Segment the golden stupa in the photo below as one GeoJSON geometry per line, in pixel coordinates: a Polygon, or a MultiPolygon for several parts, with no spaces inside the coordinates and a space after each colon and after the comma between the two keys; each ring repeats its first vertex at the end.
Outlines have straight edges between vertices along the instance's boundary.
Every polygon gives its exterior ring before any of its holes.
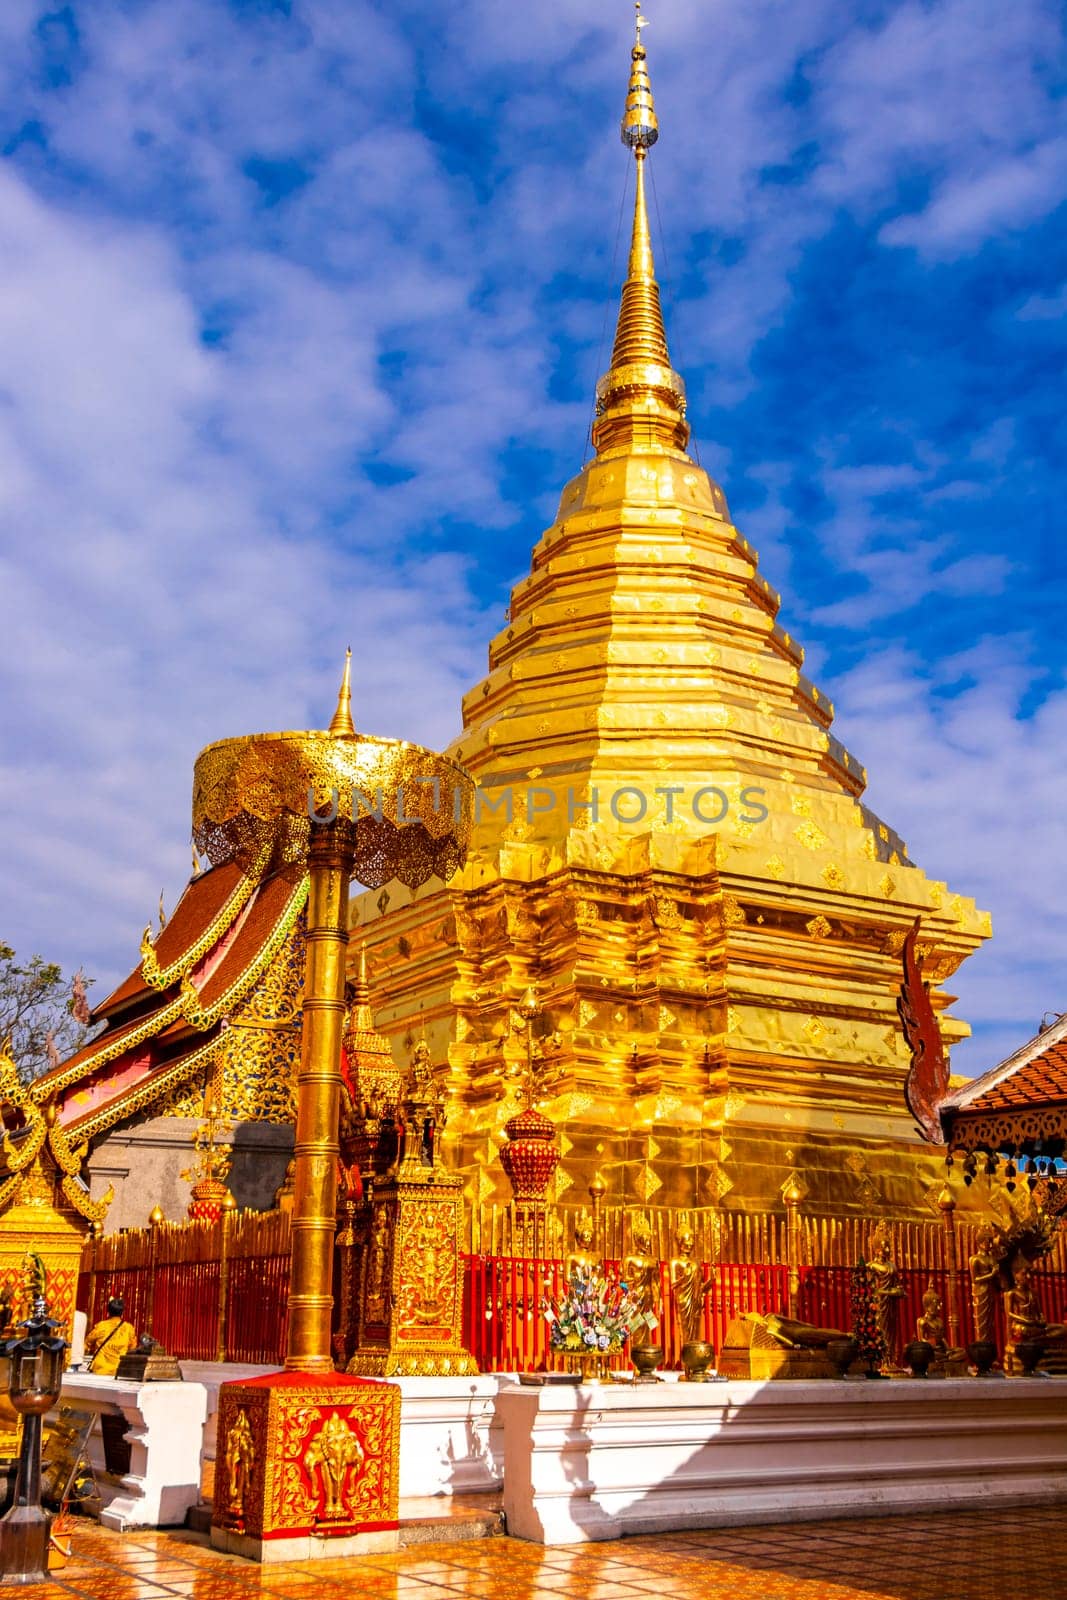
{"type": "Polygon", "coordinates": [[[919,1144],[901,1093],[907,1058],[895,1011],[903,936],[917,917],[946,1045],[968,1033],[938,987],[991,930],[988,915],[910,862],[902,839],[862,803],[867,773],[830,733],[834,707],[802,673],[803,649],[778,621],[779,597],[758,570],[756,553],[732,524],[723,492],[689,454],[684,381],[670,365],[644,194],[646,167],[658,130],[639,18],[622,133],[637,165],[632,240],[610,368],[597,385],[592,458],[564,488],[556,518],[534,547],[530,574],[512,592],[509,626],[490,643],[488,674],[463,699],[463,731],[448,753],[478,780],[478,819],[466,868],[446,887],[366,893],[353,900],[352,921],[367,944],[377,1025],[396,1042],[424,1036],[454,1098],[447,1135],[476,1207],[509,1195],[499,1159],[503,1123],[517,1108],[508,1080],[524,1049],[519,999],[532,985],[541,1006],[540,1033],[549,1059],[541,1106],[562,1135],[555,1199],[580,1206],[599,1175],[609,1204],[777,1210],[784,1187],[799,1185],[809,1211],[930,1213],[923,1196],[944,1178],[940,1156],[919,1144]]]}

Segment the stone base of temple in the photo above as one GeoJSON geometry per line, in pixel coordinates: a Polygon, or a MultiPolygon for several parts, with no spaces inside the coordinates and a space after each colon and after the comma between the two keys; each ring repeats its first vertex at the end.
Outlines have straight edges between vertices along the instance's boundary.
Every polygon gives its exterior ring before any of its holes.
{"type": "Polygon", "coordinates": [[[87,1448],[99,1492],[101,1523],[120,1532],[132,1527],[181,1525],[200,1497],[205,1427],[209,1410],[207,1386],[194,1380],[178,1383],[125,1381],[89,1373],[64,1374],[61,1404],[126,1426],[110,1430],[124,1448],[120,1472],[105,1452],[102,1422],[93,1427],[87,1448]]]}
{"type": "Polygon", "coordinates": [[[353,1535],[329,1538],[314,1535],[275,1539],[258,1538],[212,1525],[211,1541],[213,1548],[265,1564],[310,1560],[339,1559],[346,1557],[390,1552],[399,1548],[399,1533],[397,1529],[369,1531],[353,1535]]]}
{"type": "MultiPolygon", "coordinates": [[[[533,1541],[564,1543],[661,1530],[971,1505],[1029,1503],[1067,1498],[1067,1380],[1057,1378],[864,1381],[679,1383],[670,1373],[657,1385],[602,1383],[531,1388],[506,1375],[401,1379],[399,1490],[404,1498],[485,1495],[504,1483],[508,1532],[533,1541]]],[[[68,1373],[63,1402],[126,1418],[132,1459],[126,1477],[108,1478],[97,1461],[109,1525],[123,1527],[179,1523],[197,1499],[201,1477],[209,1484],[225,1470],[214,1438],[220,1379],[252,1375],[245,1369],[187,1362],[185,1384],[125,1384],[68,1373]]],[[[292,1541],[276,1538],[260,1553],[231,1542],[220,1546],[262,1560],[305,1559],[313,1537],[330,1557],[347,1553],[346,1539],[304,1533],[298,1554],[277,1554],[292,1541]]],[[[249,1538],[241,1529],[219,1529],[217,1537],[249,1538]]]]}
{"type": "Polygon", "coordinates": [[[671,1530],[971,1506],[1052,1501],[1067,1496],[1067,1382],[1054,1379],[1004,1381],[975,1379],[938,1381],[664,1384],[654,1388],[601,1384],[570,1388],[502,1388],[496,1405],[503,1422],[504,1507],[509,1535],[551,1545],[671,1530]]]}
{"type": "Polygon", "coordinates": [[[445,1349],[428,1345],[389,1349],[357,1351],[348,1362],[347,1373],[364,1377],[399,1378],[476,1377],[479,1373],[478,1366],[471,1355],[460,1347],[445,1349]]]}

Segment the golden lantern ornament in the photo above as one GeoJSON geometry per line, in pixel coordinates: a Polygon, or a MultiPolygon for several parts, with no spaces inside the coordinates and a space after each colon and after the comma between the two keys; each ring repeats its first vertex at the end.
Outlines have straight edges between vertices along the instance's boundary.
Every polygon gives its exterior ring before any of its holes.
{"type": "Polygon", "coordinates": [[[516,1203],[515,1225],[521,1252],[534,1257],[545,1252],[547,1244],[547,1212],[548,1190],[561,1158],[554,1125],[536,1106],[536,1098],[544,1091],[549,1073],[551,1056],[558,1043],[555,1038],[537,1043],[534,1036],[534,1026],[542,1011],[532,987],[526,991],[516,1010],[522,1021],[525,1038],[525,1059],[518,1081],[520,1111],[504,1123],[506,1142],[500,1153],[501,1164],[509,1180],[516,1203]]]}

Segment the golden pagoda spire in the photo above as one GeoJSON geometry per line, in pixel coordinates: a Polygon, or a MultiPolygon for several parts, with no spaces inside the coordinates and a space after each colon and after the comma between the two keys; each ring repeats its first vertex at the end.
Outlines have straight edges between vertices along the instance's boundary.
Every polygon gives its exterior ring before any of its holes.
{"type": "Polygon", "coordinates": [[[345,665],[336,708],[328,730],[330,736],[339,738],[355,737],[356,733],[351,712],[351,648],[347,648],[345,665]]]}
{"type": "MultiPolygon", "coordinates": [[[[371,994],[369,981],[366,943],[361,941],[357,962],[356,974],[349,991],[348,1004],[349,1019],[348,1030],[349,1034],[373,1035],[377,1045],[382,1043],[381,1036],[376,1032],[371,1005],[371,994]]],[[[383,1046],[388,1053],[388,1045],[383,1046]]]]}
{"type": "Polygon", "coordinates": [[[597,385],[597,418],[593,428],[593,440],[599,455],[614,446],[658,448],[665,446],[684,450],[689,435],[685,419],[685,390],[683,381],[671,367],[656,278],[645,190],[645,165],[650,148],[658,141],[659,129],[641,34],[647,23],[638,3],[630,80],[621,128],[622,141],[633,151],[636,165],[636,196],[627,276],[622,295],[610,369],[597,385]]]}
{"type": "Polygon", "coordinates": [[[352,991],[352,1006],[370,1006],[370,991],[368,974],[366,942],[360,942],[356,976],[352,991]]]}

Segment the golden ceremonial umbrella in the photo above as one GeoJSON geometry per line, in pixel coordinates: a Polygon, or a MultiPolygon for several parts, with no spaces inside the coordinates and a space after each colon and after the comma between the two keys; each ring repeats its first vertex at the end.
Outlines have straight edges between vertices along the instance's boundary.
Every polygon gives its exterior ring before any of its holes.
{"type": "Polygon", "coordinates": [[[472,823],[474,785],[462,768],[438,754],[409,743],[357,734],[350,713],[350,651],[335,714],[328,730],[269,733],[218,741],[201,751],[194,770],[193,841],[214,865],[235,859],[257,876],[285,863],[306,862],[309,874],[306,969],[295,1145],[295,1185],[287,1367],[310,1373],[333,1370],[330,1346],[331,1293],[340,1081],[340,1052],[345,1003],[345,956],[350,879],[375,888],[395,878],[413,890],[434,875],[447,880],[464,861],[472,823]]]}

